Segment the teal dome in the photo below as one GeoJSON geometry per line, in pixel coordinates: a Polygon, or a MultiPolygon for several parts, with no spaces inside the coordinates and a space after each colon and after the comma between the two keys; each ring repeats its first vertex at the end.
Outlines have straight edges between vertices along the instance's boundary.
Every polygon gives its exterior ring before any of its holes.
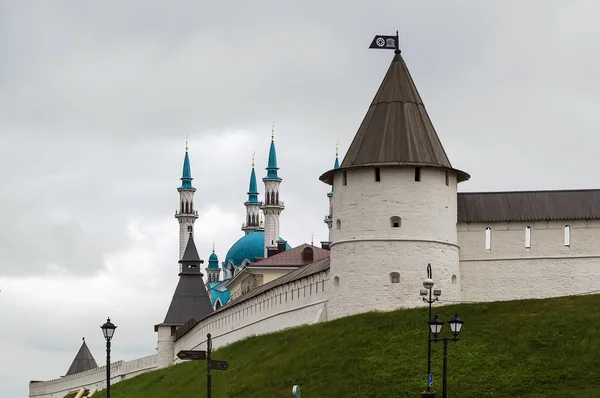
{"type": "Polygon", "coordinates": [[[209,257],[208,266],[208,268],[219,268],[217,255],[213,252],[209,257]]]}
{"type": "MultiPolygon", "coordinates": [[[[232,246],[227,253],[224,264],[225,267],[231,261],[237,268],[246,258],[252,263],[256,257],[264,257],[264,230],[256,230],[242,237],[236,242],[232,246]]],[[[290,250],[291,246],[286,243],[286,250],[290,250]]]]}

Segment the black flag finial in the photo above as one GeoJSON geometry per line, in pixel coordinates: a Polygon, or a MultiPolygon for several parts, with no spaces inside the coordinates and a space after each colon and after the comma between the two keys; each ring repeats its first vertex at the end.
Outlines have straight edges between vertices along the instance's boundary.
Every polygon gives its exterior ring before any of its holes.
{"type": "Polygon", "coordinates": [[[382,49],[395,50],[395,53],[398,54],[400,53],[399,44],[399,35],[397,30],[395,36],[376,35],[369,47],[371,49],[382,49]]]}

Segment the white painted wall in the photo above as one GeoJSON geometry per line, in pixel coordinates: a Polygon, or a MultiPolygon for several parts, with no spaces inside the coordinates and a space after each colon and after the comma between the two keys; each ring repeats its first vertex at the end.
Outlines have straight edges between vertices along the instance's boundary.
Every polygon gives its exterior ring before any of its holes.
{"type": "Polygon", "coordinates": [[[462,223],[458,225],[462,282],[462,298],[466,301],[488,301],[551,297],[585,293],[600,290],[600,220],[549,221],[498,223],[473,223],[469,225],[462,223]],[[525,226],[531,226],[531,249],[525,248],[525,226]],[[492,229],[490,250],[485,250],[485,230],[488,226],[492,229]],[[571,227],[570,247],[564,245],[564,229],[567,224],[571,227]]]}
{"type": "MultiPolygon", "coordinates": [[[[106,365],[98,368],[57,379],[40,382],[30,383],[29,388],[29,397],[42,398],[63,398],[68,392],[82,388],[103,390],[106,386],[106,365]]],[[[111,364],[111,385],[118,382],[131,378],[143,373],[157,369],[156,362],[156,355],[153,355],[129,361],[119,361],[111,364]]]]}
{"type": "Polygon", "coordinates": [[[374,310],[391,310],[403,307],[413,307],[423,304],[419,295],[428,262],[434,265],[435,286],[443,289],[445,297],[456,300],[460,299],[460,271],[456,224],[457,210],[456,176],[450,171],[449,185],[445,184],[446,170],[436,168],[421,168],[421,182],[415,181],[415,169],[408,167],[380,168],[381,182],[375,182],[375,168],[347,169],[347,185],[343,184],[343,171],[336,171],[334,176],[333,217],[330,278],[331,292],[327,311],[331,319],[374,310]],[[401,218],[401,227],[392,228],[390,219],[393,215],[401,218]],[[400,273],[400,283],[392,284],[389,277],[392,272],[400,273]],[[456,276],[457,284],[449,283],[454,275],[456,276]]]}
{"type": "Polygon", "coordinates": [[[180,362],[176,355],[180,350],[206,349],[206,335],[210,332],[213,339],[213,348],[223,346],[253,335],[259,335],[305,324],[311,324],[327,320],[328,278],[328,272],[322,272],[297,281],[275,288],[260,295],[218,312],[202,321],[189,332],[175,343],[173,362],[180,362]]]}

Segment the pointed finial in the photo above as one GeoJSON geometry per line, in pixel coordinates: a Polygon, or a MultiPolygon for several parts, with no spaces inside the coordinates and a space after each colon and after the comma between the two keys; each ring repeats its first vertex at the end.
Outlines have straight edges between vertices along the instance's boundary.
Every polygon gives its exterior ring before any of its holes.
{"type": "Polygon", "coordinates": [[[188,150],[188,144],[189,134],[186,134],[186,147],[185,149],[187,154],[188,150]]]}
{"type": "Polygon", "coordinates": [[[212,252],[215,253],[215,241],[213,241],[213,243],[212,252]]]}
{"type": "Polygon", "coordinates": [[[259,229],[263,229],[263,218],[261,213],[259,216],[259,229]]]}
{"type": "Polygon", "coordinates": [[[85,341],[85,337],[84,338],[83,336],[82,341],[85,341]]]}
{"type": "Polygon", "coordinates": [[[272,141],[274,141],[274,130],[275,124],[273,121],[272,128],[272,141]]]}
{"type": "Polygon", "coordinates": [[[314,245],[314,233],[313,231],[311,238],[311,245],[315,246],[314,245]]]}
{"type": "Polygon", "coordinates": [[[252,162],[252,167],[254,170],[255,164],[255,151],[253,151],[252,162]]]}
{"type": "Polygon", "coordinates": [[[336,159],[338,158],[339,154],[339,139],[336,144],[336,159]]]}

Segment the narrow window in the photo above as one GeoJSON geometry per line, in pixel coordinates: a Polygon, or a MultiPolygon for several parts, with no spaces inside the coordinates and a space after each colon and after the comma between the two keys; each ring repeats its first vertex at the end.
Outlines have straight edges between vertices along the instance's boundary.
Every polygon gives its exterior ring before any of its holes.
{"type": "Polygon", "coordinates": [[[451,281],[452,279],[452,284],[454,284],[454,286],[457,282],[457,278],[456,275],[452,275],[451,281]]]}
{"type": "Polygon", "coordinates": [[[564,231],[564,243],[565,247],[569,248],[570,246],[571,229],[570,225],[566,225],[564,231]]]}
{"type": "Polygon", "coordinates": [[[447,170],[445,173],[445,185],[448,186],[449,186],[449,173],[447,170]]]}
{"type": "Polygon", "coordinates": [[[343,173],[343,185],[346,186],[347,184],[347,173],[345,170],[343,173]]]}
{"type": "Polygon", "coordinates": [[[399,283],[400,281],[400,277],[399,273],[395,272],[391,272],[393,273],[390,273],[390,282],[393,283],[399,283]]]}
{"type": "Polygon", "coordinates": [[[391,227],[394,228],[399,228],[401,225],[401,218],[397,216],[394,216],[390,218],[391,227]]]}
{"type": "Polygon", "coordinates": [[[530,226],[527,226],[525,230],[525,248],[530,249],[531,247],[531,230],[530,226]]]}
{"type": "Polygon", "coordinates": [[[421,169],[420,167],[416,167],[415,170],[415,180],[416,182],[420,182],[421,180],[421,169]]]}
{"type": "Polygon", "coordinates": [[[491,250],[491,228],[489,227],[487,227],[485,231],[485,249],[487,250],[491,250]]]}
{"type": "Polygon", "coordinates": [[[378,167],[376,167],[375,170],[375,180],[376,182],[380,182],[381,180],[380,172],[380,168],[378,167]]]}
{"type": "Polygon", "coordinates": [[[341,230],[341,221],[338,219],[336,222],[336,228],[338,231],[341,230]]]}
{"type": "Polygon", "coordinates": [[[334,286],[337,287],[339,286],[339,277],[336,276],[334,279],[334,286]]]}

